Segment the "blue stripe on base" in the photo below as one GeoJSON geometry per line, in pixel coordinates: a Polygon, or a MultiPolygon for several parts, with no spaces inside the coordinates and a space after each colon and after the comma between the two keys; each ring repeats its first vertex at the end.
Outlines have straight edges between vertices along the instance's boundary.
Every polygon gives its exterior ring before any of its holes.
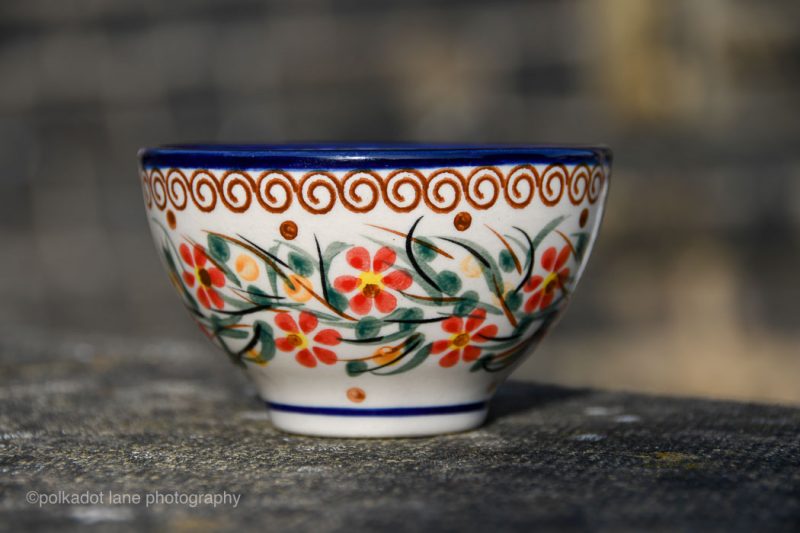
{"type": "Polygon", "coordinates": [[[482,410],[486,408],[488,402],[480,402],[440,406],[405,407],[391,408],[320,407],[314,406],[303,406],[269,402],[265,402],[268,407],[274,410],[302,414],[334,416],[363,417],[398,417],[455,414],[482,410]]]}

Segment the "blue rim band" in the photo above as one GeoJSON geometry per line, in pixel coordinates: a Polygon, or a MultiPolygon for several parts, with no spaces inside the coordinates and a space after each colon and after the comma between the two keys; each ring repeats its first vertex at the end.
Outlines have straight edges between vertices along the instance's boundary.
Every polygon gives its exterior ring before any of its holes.
{"type": "Polygon", "coordinates": [[[335,416],[362,417],[399,417],[456,414],[482,410],[486,408],[489,402],[480,402],[440,406],[407,407],[389,408],[326,407],[292,405],[270,402],[265,402],[268,408],[279,411],[301,414],[335,416]]]}
{"type": "Polygon", "coordinates": [[[570,164],[610,164],[613,155],[608,147],[598,146],[470,145],[430,144],[370,144],[258,145],[221,145],[207,144],[165,146],[140,150],[139,157],[143,168],[164,167],[177,168],[240,169],[307,169],[311,170],[403,168],[412,167],[417,168],[511,164],[559,163],[570,164]]]}

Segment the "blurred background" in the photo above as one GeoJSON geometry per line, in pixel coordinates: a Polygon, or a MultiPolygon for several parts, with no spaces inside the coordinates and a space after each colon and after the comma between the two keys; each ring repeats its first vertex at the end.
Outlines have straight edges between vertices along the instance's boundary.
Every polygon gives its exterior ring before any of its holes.
{"type": "Polygon", "coordinates": [[[193,326],[169,287],[146,228],[135,158],[139,146],[192,141],[276,142],[318,140],[451,141],[607,143],[617,154],[605,226],[581,287],[563,321],[515,377],[560,384],[800,404],[800,25],[800,2],[744,0],[536,0],[532,1],[360,0],[329,1],[177,0],[2,0],[0,10],[0,368],[34,349],[68,357],[89,355],[108,348],[192,353],[228,364],[193,326]]]}

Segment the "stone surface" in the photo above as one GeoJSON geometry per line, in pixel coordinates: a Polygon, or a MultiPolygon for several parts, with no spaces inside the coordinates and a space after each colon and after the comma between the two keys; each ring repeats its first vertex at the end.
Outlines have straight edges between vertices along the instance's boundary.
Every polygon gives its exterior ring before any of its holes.
{"type": "Polygon", "coordinates": [[[800,409],[770,406],[604,392],[513,382],[501,389],[488,424],[478,431],[432,438],[392,440],[346,440],[309,438],[276,432],[244,377],[225,361],[191,345],[162,342],[141,343],[90,338],[57,340],[18,334],[0,343],[0,528],[135,530],[145,527],[195,530],[248,527],[287,531],[438,530],[451,531],[617,529],[790,530],[800,528],[800,409]],[[237,505],[146,504],[147,495],[177,493],[186,494],[228,494],[241,496],[237,505]],[[42,495],[104,493],[103,505],[27,504],[29,490],[42,495]],[[142,498],[140,504],[108,504],[108,492],[142,498]]]}

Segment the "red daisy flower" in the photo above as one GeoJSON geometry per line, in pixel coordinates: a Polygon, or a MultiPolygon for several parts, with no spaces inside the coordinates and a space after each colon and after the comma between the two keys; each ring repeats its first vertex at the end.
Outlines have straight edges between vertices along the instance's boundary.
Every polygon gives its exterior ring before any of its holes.
{"type": "Polygon", "coordinates": [[[373,302],[378,310],[383,313],[389,313],[397,307],[397,298],[386,289],[403,290],[412,285],[412,279],[409,274],[401,270],[396,270],[386,273],[388,269],[394,265],[396,258],[396,253],[387,247],[380,248],[375,255],[374,260],[370,263],[370,253],[363,247],[356,247],[349,250],[346,255],[347,262],[354,268],[362,272],[357,277],[345,275],[337,277],[334,282],[334,287],[343,292],[348,293],[358,289],[358,293],[350,299],[350,307],[356,313],[362,315],[368,314],[372,308],[373,302]]]}
{"type": "Polygon", "coordinates": [[[524,309],[528,314],[538,309],[545,309],[551,305],[557,293],[558,289],[565,290],[565,286],[570,274],[570,269],[564,267],[570,256],[571,251],[569,246],[565,245],[558,253],[555,247],[547,248],[541,258],[541,265],[548,274],[544,276],[532,276],[524,287],[524,292],[534,292],[525,303],[524,309]]]}
{"type": "Polygon", "coordinates": [[[195,286],[196,279],[198,281],[197,294],[198,299],[205,308],[212,309],[211,304],[220,309],[225,305],[223,300],[214,287],[223,287],[225,283],[225,277],[222,271],[218,268],[214,266],[205,267],[208,260],[206,253],[201,246],[195,244],[190,252],[188,244],[182,243],[180,247],[179,251],[184,262],[191,267],[193,267],[193,273],[183,271],[183,278],[186,284],[191,288],[195,286]]]}
{"type": "MultiPolygon", "coordinates": [[[[295,358],[301,365],[311,368],[317,366],[317,360],[328,365],[335,364],[338,359],[337,355],[329,349],[317,346],[311,346],[309,339],[310,334],[315,330],[318,324],[318,319],[312,314],[304,311],[299,314],[299,326],[288,312],[278,313],[275,318],[275,325],[289,335],[275,340],[275,345],[279,350],[287,352],[297,351],[295,358]]],[[[333,346],[340,343],[340,336],[334,329],[322,329],[313,336],[313,342],[324,345],[333,346]]]]}
{"type": "Polygon", "coordinates": [[[485,342],[487,338],[494,337],[498,331],[498,327],[492,324],[475,331],[485,320],[487,312],[483,309],[477,309],[467,317],[466,325],[461,317],[453,316],[442,322],[442,329],[452,335],[448,338],[434,342],[431,350],[434,355],[450,350],[440,359],[439,364],[444,367],[450,367],[456,364],[461,357],[465,362],[475,361],[481,353],[481,347],[472,344],[485,342]]]}

